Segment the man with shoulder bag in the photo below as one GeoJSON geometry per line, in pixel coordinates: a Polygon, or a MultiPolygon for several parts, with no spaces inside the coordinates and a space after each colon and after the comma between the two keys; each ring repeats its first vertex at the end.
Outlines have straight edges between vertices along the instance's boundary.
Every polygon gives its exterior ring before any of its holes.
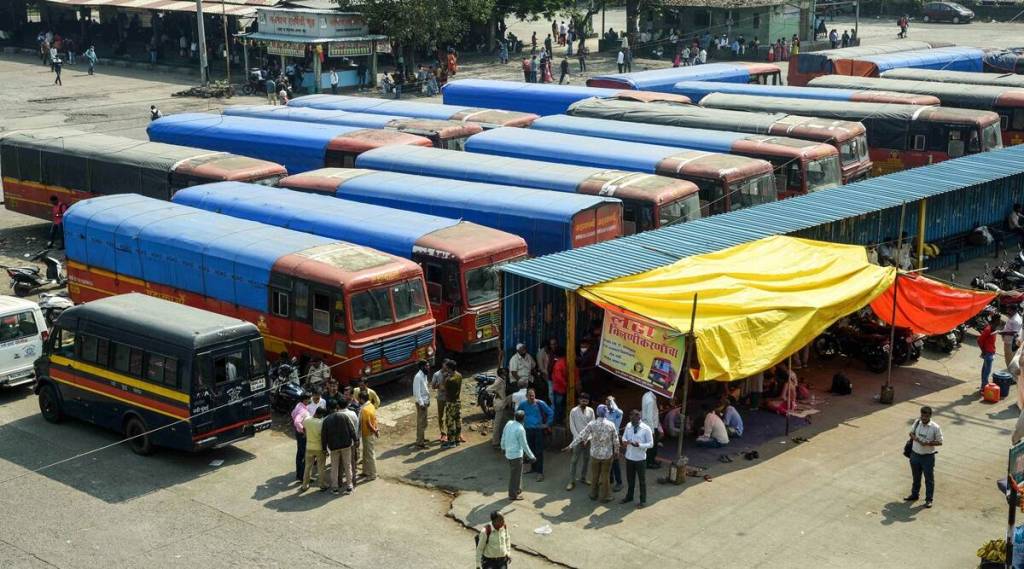
{"type": "Polygon", "coordinates": [[[925,405],[920,412],[920,418],[914,422],[909,434],[909,438],[904,448],[904,455],[909,458],[912,474],[912,491],[903,501],[911,502],[919,500],[919,496],[922,474],[925,481],[926,492],[924,508],[929,508],[933,507],[934,487],[934,473],[935,455],[938,451],[937,447],[943,445],[943,439],[940,427],[932,419],[932,409],[925,405]]]}
{"type": "Polygon", "coordinates": [[[508,529],[503,516],[499,511],[493,511],[490,515],[491,522],[476,537],[476,569],[507,569],[510,563],[511,544],[508,529]]]}

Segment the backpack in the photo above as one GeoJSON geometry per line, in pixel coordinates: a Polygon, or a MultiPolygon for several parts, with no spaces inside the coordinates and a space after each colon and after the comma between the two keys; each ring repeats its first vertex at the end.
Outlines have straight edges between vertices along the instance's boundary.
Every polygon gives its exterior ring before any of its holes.
{"type": "Polygon", "coordinates": [[[832,380],[832,384],[829,390],[829,392],[839,395],[848,395],[852,394],[852,384],[848,377],[846,377],[843,373],[839,372],[834,375],[832,380]]]}
{"type": "Polygon", "coordinates": [[[486,533],[485,542],[485,546],[489,541],[492,531],[492,527],[489,523],[485,528],[484,531],[479,533],[474,536],[476,546],[479,547],[479,540],[481,533],[486,533]]]}

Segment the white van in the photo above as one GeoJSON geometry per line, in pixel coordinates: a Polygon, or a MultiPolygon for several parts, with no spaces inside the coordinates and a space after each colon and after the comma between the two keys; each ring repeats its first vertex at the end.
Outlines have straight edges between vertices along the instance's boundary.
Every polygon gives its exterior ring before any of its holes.
{"type": "Polygon", "coordinates": [[[35,302],[19,298],[0,295],[0,387],[13,387],[33,382],[35,378],[34,362],[42,353],[43,343],[48,333],[47,326],[41,310],[35,302]]]}

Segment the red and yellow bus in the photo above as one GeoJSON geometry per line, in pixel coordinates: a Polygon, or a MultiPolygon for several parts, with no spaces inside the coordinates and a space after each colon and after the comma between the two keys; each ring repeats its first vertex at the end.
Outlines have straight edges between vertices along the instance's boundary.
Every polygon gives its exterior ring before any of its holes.
{"type": "Polygon", "coordinates": [[[403,377],[413,372],[417,361],[434,356],[434,320],[428,308],[422,271],[414,262],[361,246],[235,218],[133,194],[96,197],[73,205],[63,220],[67,245],[69,292],[76,303],[134,291],[254,322],[263,336],[268,354],[305,354],[322,357],[333,369],[334,377],[346,383],[364,376],[374,383],[403,377]]]}
{"type": "Polygon", "coordinates": [[[58,134],[28,133],[14,133],[0,139],[0,170],[3,176],[4,205],[9,210],[48,220],[51,214],[50,196],[57,195],[62,203],[70,205],[80,200],[105,194],[136,193],[167,201],[176,190],[193,185],[217,181],[241,181],[272,185],[287,174],[283,166],[263,160],[221,152],[76,131],[65,131],[58,134]]]}

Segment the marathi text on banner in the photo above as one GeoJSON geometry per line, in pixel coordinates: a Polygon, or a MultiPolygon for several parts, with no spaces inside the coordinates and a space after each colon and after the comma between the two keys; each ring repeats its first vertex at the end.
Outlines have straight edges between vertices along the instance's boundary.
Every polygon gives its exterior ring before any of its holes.
{"type": "Polygon", "coordinates": [[[667,397],[673,397],[681,370],[685,346],[685,337],[676,331],[656,324],[650,321],[618,311],[606,308],[598,362],[600,366],[617,376],[667,397]]]}
{"type": "Polygon", "coordinates": [[[302,43],[297,43],[273,41],[268,41],[265,45],[268,54],[296,57],[305,57],[306,45],[302,43]]]}

